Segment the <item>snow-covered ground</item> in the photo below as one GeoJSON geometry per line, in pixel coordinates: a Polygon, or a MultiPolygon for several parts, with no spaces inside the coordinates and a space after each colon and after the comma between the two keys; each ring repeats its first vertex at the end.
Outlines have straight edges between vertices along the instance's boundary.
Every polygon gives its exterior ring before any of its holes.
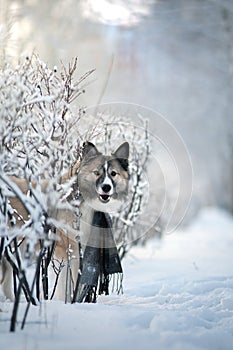
{"type": "Polygon", "coordinates": [[[114,295],[99,298],[97,304],[66,304],[56,301],[44,302],[38,307],[31,307],[25,331],[20,331],[20,326],[15,334],[8,333],[10,315],[12,304],[7,302],[0,302],[0,348],[9,350],[58,349],[64,350],[75,349],[119,349],[200,350],[204,349],[219,350],[233,349],[233,218],[228,214],[220,210],[208,208],[201,211],[193,223],[188,227],[165,237],[160,245],[157,241],[149,241],[144,248],[134,248],[124,262],[124,294],[120,296],[114,295]]]}

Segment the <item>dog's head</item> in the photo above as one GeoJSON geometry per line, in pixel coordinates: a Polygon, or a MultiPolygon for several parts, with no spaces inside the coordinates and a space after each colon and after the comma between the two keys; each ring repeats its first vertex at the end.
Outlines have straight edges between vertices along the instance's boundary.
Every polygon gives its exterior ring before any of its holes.
{"type": "Polygon", "coordinates": [[[78,180],[80,191],[84,199],[90,203],[95,209],[105,211],[112,207],[112,204],[115,204],[123,199],[127,193],[129,176],[128,168],[129,146],[128,141],[121,144],[111,156],[100,153],[94,144],[87,142],[84,144],[83,157],[78,175],[78,180]]]}

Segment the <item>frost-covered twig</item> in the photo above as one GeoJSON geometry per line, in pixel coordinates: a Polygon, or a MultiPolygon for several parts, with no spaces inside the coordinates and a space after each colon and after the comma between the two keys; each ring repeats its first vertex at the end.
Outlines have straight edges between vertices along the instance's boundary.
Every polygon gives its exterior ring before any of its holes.
{"type": "Polygon", "coordinates": [[[50,299],[51,300],[53,299],[58,283],[58,281],[60,274],[62,270],[65,267],[64,260],[63,258],[61,261],[56,259],[52,259],[52,268],[54,272],[56,277],[55,280],[52,293],[50,299]],[[57,263],[57,267],[56,265],[57,263]]]}
{"type": "Polygon", "coordinates": [[[79,248],[79,267],[77,279],[74,290],[73,296],[72,303],[75,303],[77,300],[78,290],[82,273],[83,267],[83,251],[80,237],[79,234],[76,238],[78,242],[79,248]]]}

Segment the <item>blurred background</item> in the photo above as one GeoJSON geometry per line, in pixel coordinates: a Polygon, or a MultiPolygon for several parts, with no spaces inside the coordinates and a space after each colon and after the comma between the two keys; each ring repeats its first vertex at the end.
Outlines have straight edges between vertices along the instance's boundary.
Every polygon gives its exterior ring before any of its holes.
{"type": "Polygon", "coordinates": [[[190,213],[196,213],[202,206],[215,206],[223,208],[233,213],[233,93],[233,2],[229,0],[131,0],[127,1],[113,0],[0,0],[0,56],[2,61],[16,62],[21,54],[30,55],[33,51],[51,67],[59,65],[61,61],[66,64],[74,57],[78,56],[78,71],[80,76],[91,69],[95,68],[84,94],[78,102],[83,105],[91,106],[101,102],[125,102],[138,104],[158,111],[172,124],[183,139],[191,157],[193,169],[193,192],[190,213]]]}

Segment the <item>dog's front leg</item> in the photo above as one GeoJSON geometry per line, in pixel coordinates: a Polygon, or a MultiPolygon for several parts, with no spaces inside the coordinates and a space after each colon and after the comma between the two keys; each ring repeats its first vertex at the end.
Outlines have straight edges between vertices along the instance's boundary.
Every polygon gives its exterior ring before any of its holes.
{"type": "Polygon", "coordinates": [[[12,278],[13,274],[13,272],[12,268],[10,264],[4,256],[3,255],[1,263],[2,273],[2,277],[1,282],[3,294],[5,295],[6,299],[9,299],[10,301],[14,301],[14,298],[12,290],[13,284],[12,278]]]}

